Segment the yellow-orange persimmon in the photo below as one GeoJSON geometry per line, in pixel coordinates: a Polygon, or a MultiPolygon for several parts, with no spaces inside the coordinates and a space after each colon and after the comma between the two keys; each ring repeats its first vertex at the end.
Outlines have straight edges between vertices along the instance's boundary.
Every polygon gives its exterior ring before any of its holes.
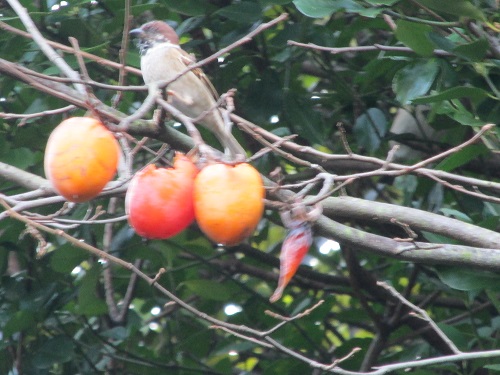
{"type": "Polygon", "coordinates": [[[232,166],[221,163],[207,165],[197,176],[194,183],[194,198],[195,218],[202,231],[215,243],[231,246],[238,244],[253,233],[263,214],[265,192],[262,179],[258,171],[246,162],[232,166]]]}
{"type": "Polygon", "coordinates": [[[57,192],[68,200],[74,202],[82,202],[90,200],[99,194],[105,186],[115,176],[120,155],[120,147],[113,135],[99,120],[87,117],[72,117],[62,122],[54,129],[49,138],[46,147],[44,161],[45,174],[57,192]]]}
{"type": "Polygon", "coordinates": [[[194,221],[193,194],[194,180],[198,170],[188,157],[182,154],[176,154],[173,168],[158,168],[154,165],[149,165],[134,176],[127,190],[125,205],[129,223],[140,236],[152,239],[164,239],[174,236],[183,230],[194,221]]]}

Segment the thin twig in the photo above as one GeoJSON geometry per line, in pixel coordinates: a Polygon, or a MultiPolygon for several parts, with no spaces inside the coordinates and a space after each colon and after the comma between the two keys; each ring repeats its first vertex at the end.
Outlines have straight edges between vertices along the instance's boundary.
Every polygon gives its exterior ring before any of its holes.
{"type": "Polygon", "coordinates": [[[242,45],[251,41],[254,37],[262,32],[267,29],[272,27],[288,18],[288,14],[284,13],[269,22],[260,25],[243,37],[239,39],[235,42],[220,50],[210,56],[195,63],[191,64],[184,69],[171,79],[167,81],[162,81],[158,83],[159,88],[164,88],[170,83],[175,81],[188,72],[194,69],[199,68],[211,62],[228,53],[232,50],[242,45]]]}
{"type": "Polygon", "coordinates": [[[222,326],[230,329],[248,333],[257,337],[260,335],[260,331],[244,326],[228,323],[214,318],[209,315],[202,312],[191,306],[162,286],[131,263],[123,260],[91,245],[77,239],[61,230],[51,228],[27,218],[13,210],[1,197],[0,203],[6,210],[7,214],[11,217],[34,227],[47,233],[63,238],[71,244],[107,261],[114,263],[132,272],[137,274],[137,276],[144,280],[170,299],[174,301],[182,307],[196,316],[214,325],[222,326]]]}
{"type": "MultiPolygon", "coordinates": [[[[121,68],[121,64],[87,52],[82,51],[82,56],[96,62],[101,65],[108,66],[112,68],[119,69],[121,68]]],[[[0,28],[14,34],[22,36],[29,39],[34,39],[33,35],[29,33],[11,26],[3,21],[0,21],[0,28]]],[[[63,44],[47,40],[45,41],[48,45],[52,47],[68,53],[75,54],[75,50],[73,48],[63,44]]],[[[141,70],[133,67],[127,66],[124,69],[128,72],[136,75],[141,76],[141,70]]],[[[71,77],[78,83],[84,83],[83,81],[76,77],[71,77]]],[[[143,85],[144,91],[146,89],[143,85]]]]}
{"type": "Polygon", "coordinates": [[[265,310],[265,314],[270,316],[278,320],[282,321],[270,329],[266,331],[261,332],[260,337],[268,336],[276,331],[287,323],[295,320],[300,319],[305,316],[310,314],[314,310],[324,303],[324,300],[320,300],[314,305],[308,309],[291,317],[286,317],[282,315],[276,313],[269,310],[265,310]]]}
{"type": "MultiPolygon", "coordinates": [[[[111,263],[107,263],[104,268],[103,273],[104,288],[106,305],[108,306],[109,312],[110,317],[112,321],[116,323],[120,323],[119,318],[119,311],[116,303],[114,297],[115,293],[113,281],[111,263]]],[[[109,253],[113,236],[113,223],[108,223],[104,225],[104,231],[102,243],[103,243],[103,250],[109,253]]],[[[109,201],[107,210],[111,215],[116,211],[117,197],[112,197],[109,201]]]]}
{"type": "Polygon", "coordinates": [[[471,138],[462,143],[439,154],[428,158],[407,168],[408,171],[413,171],[419,169],[436,161],[444,158],[461,150],[467,146],[474,143],[484,135],[488,131],[489,131],[496,126],[493,124],[487,124],[482,126],[480,130],[471,138]]]}
{"type": "Polygon", "coordinates": [[[348,155],[352,155],[353,153],[351,148],[349,144],[346,136],[346,132],[344,127],[342,123],[340,122],[339,121],[336,125],[339,131],[341,140],[344,148],[346,152],[348,155]]]}
{"type": "MultiPolygon", "coordinates": [[[[322,172],[326,172],[321,166],[309,162],[299,158],[285,151],[280,148],[276,147],[261,136],[263,132],[267,132],[257,125],[241,117],[234,114],[230,114],[230,118],[243,130],[249,134],[255,139],[278,154],[294,163],[316,169],[322,172]]],[[[289,142],[284,138],[276,137],[275,142],[278,145],[284,144],[289,142]]],[[[273,133],[268,132],[269,134],[273,133]]]]}
{"type": "Polygon", "coordinates": [[[389,292],[401,302],[409,307],[413,310],[423,319],[429,324],[436,333],[448,346],[453,353],[458,354],[462,353],[456,346],[444,333],[437,325],[429,316],[426,311],[415,305],[409,301],[405,298],[391,286],[384,282],[377,281],[377,285],[384,288],[389,292]]]}
{"type": "MultiPolygon", "coordinates": [[[[125,84],[125,80],[127,72],[126,67],[126,58],[129,42],[129,36],[130,22],[132,18],[130,14],[130,0],[125,0],[124,23],[124,28],[122,34],[122,39],[121,46],[119,52],[119,61],[120,63],[118,85],[122,86],[125,84]]],[[[112,103],[113,108],[117,107],[122,97],[122,91],[118,91],[114,97],[112,103]]]]}
{"type": "MultiPolygon", "coordinates": [[[[420,175],[426,176],[431,175],[446,180],[456,181],[468,185],[480,187],[500,193],[500,183],[492,181],[487,181],[443,171],[426,168],[424,166],[432,162],[440,159],[476,141],[483,133],[491,128],[494,124],[488,124],[480,130],[480,135],[476,134],[473,140],[468,140],[461,144],[441,154],[434,156],[419,163],[410,166],[391,162],[373,157],[354,154],[349,155],[339,154],[332,154],[320,151],[308,146],[303,146],[287,140],[280,145],[283,152],[287,150],[303,155],[309,159],[312,157],[323,162],[330,161],[355,161],[380,167],[372,171],[340,176],[336,176],[336,181],[344,181],[348,179],[354,179],[378,176],[398,176],[406,174],[410,172],[420,175]],[[382,167],[388,169],[383,171],[382,167]]],[[[250,134],[256,133],[273,142],[277,142],[284,139],[234,114],[230,114],[233,121],[244,131],[250,134]]],[[[313,164],[304,160],[301,163],[313,165],[313,164]]],[[[484,194],[483,199],[487,199],[490,197],[484,194]]]]}
{"type": "Polygon", "coordinates": [[[114,131],[121,131],[125,132],[129,130],[129,127],[131,123],[142,118],[152,109],[156,102],[157,98],[161,96],[160,91],[155,83],[148,86],[148,95],[139,108],[131,115],[122,119],[119,124],[115,127],[114,131]]]}
{"type": "MultiPolygon", "coordinates": [[[[369,46],[337,47],[327,47],[321,46],[311,43],[301,43],[289,40],[288,45],[328,52],[333,54],[352,53],[360,52],[379,51],[397,52],[404,53],[416,53],[414,50],[408,47],[393,46],[389,46],[378,44],[376,44],[369,46]]],[[[435,49],[433,52],[434,55],[444,57],[452,56],[454,55],[444,50],[439,49],[435,49]]]]}
{"type": "MultiPolygon", "coordinates": [[[[24,7],[23,7],[19,1],[15,0],[6,0],[19,17],[22,22],[33,39],[50,61],[56,65],[66,77],[73,79],[80,79],[78,73],[74,71],[56,51],[50,46],[37,28],[24,7]]],[[[74,88],[81,93],[85,93],[85,88],[81,85],[77,84],[74,88]]]]}
{"type": "MultiPolygon", "coordinates": [[[[81,72],[81,74],[85,82],[90,81],[91,81],[91,79],[82,56],[81,50],[79,46],[79,43],[77,39],[73,37],[69,37],[69,40],[71,44],[75,51],[75,55],[81,72]]],[[[88,86],[85,86],[87,91],[88,93],[88,86]]]]}
{"type": "Polygon", "coordinates": [[[214,326],[209,327],[213,329],[218,329],[226,332],[236,337],[243,339],[243,340],[255,343],[264,347],[270,348],[274,348],[274,346],[273,345],[266,342],[250,336],[242,334],[233,330],[226,328],[228,327],[214,325],[214,326]]]}
{"type": "MultiPolygon", "coordinates": [[[[490,195],[485,194],[478,191],[473,191],[466,189],[462,186],[451,183],[440,178],[434,174],[425,172],[420,174],[427,177],[435,181],[444,186],[456,191],[476,197],[483,200],[495,203],[500,204],[500,198],[494,197],[490,195]]],[[[477,189],[474,185],[473,187],[477,189]]]]}
{"type": "Polygon", "coordinates": [[[75,105],[69,105],[67,106],[51,110],[47,110],[39,112],[26,114],[20,114],[8,113],[0,112],[0,118],[7,119],[21,119],[23,120],[19,126],[25,125],[26,120],[39,117],[51,116],[60,114],[68,112],[77,108],[75,105]]]}

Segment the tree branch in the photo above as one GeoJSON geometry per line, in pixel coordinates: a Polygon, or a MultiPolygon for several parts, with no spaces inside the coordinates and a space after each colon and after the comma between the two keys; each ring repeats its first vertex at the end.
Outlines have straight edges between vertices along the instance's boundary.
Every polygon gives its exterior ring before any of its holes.
{"type": "MultiPolygon", "coordinates": [[[[33,38],[42,51],[52,63],[59,68],[66,77],[73,79],[80,79],[79,74],[72,69],[64,60],[47,42],[37,28],[24,7],[16,0],[6,0],[22,21],[28,32],[33,38]]],[[[81,93],[85,93],[85,89],[83,85],[78,84],[74,87],[81,93]]]]}
{"type": "Polygon", "coordinates": [[[324,214],[331,218],[346,218],[360,220],[371,223],[390,223],[392,218],[409,225],[413,229],[428,231],[432,233],[439,234],[462,242],[467,245],[488,248],[500,248],[500,233],[483,228],[455,219],[413,208],[343,196],[328,198],[322,202],[324,214]]]}
{"type": "Polygon", "coordinates": [[[316,223],[315,227],[320,235],[330,238],[358,249],[373,252],[380,255],[385,256],[403,261],[408,261],[425,264],[445,264],[455,266],[464,266],[484,270],[496,271],[500,270],[500,247],[494,248],[483,248],[446,244],[432,244],[420,242],[411,242],[413,243],[402,242],[352,228],[334,221],[323,216],[316,223]]]}

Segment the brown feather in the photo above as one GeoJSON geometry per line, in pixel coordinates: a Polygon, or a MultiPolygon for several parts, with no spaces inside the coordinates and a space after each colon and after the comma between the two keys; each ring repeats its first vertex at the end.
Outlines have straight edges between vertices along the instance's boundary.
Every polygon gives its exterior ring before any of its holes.
{"type": "MultiPolygon", "coordinates": [[[[219,95],[215,88],[211,82],[205,74],[201,68],[196,68],[191,71],[205,84],[212,94],[215,100],[218,100],[219,96],[219,95]]],[[[187,67],[192,64],[196,63],[196,58],[191,54],[181,49],[182,53],[181,58],[181,60],[186,66],[187,67]]]]}

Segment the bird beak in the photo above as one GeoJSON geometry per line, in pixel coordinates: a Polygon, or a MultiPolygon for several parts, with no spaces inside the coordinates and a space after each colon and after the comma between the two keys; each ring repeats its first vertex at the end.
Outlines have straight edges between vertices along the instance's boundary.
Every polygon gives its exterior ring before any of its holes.
{"type": "Polygon", "coordinates": [[[140,38],[144,33],[143,29],[141,28],[137,28],[129,31],[129,34],[133,37],[138,37],[140,38]]]}

